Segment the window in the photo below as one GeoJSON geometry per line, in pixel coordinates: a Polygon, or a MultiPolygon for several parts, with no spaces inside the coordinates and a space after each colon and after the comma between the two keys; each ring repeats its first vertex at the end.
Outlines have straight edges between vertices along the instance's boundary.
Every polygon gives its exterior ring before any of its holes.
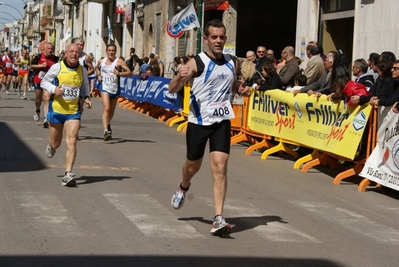
{"type": "Polygon", "coordinates": [[[339,12],[343,11],[354,10],[355,8],[355,0],[320,0],[320,5],[324,13],[328,13],[339,12]]]}

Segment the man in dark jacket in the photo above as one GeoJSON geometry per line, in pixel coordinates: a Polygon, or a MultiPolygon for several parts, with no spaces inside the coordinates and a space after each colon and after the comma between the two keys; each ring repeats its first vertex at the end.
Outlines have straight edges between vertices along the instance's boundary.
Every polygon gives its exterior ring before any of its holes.
{"type": "Polygon", "coordinates": [[[299,66],[295,58],[295,49],[291,46],[286,46],[281,53],[282,59],[286,61],[285,65],[282,68],[278,73],[279,75],[284,89],[287,87],[293,87],[294,85],[294,78],[296,74],[297,74],[299,70],[299,66]]]}
{"type": "Polygon", "coordinates": [[[352,69],[353,74],[356,78],[355,77],[355,82],[358,82],[364,85],[368,88],[371,88],[374,84],[374,79],[373,75],[367,74],[368,66],[368,65],[365,59],[356,59],[353,64],[352,69]]]}

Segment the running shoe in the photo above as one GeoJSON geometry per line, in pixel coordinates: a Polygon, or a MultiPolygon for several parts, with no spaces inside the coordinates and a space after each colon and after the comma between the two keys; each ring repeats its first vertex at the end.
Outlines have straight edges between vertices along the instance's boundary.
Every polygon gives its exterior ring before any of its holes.
{"type": "Polygon", "coordinates": [[[44,117],[43,126],[42,124],[43,128],[48,128],[49,124],[46,117],[45,119],[44,117]]]}
{"type": "Polygon", "coordinates": [[[6,94],[9,95],[9,91],[7,90],[6,89],[6,94]]]}
{"type": "Polygon", "coordinates": [[[56,153],[56,149],[51,148],[50,144],[48,144],[46,148],[46,154],[48,158],[52,158],[55,154],[56,153]]]}
{"type": "Polygon", "coordinates": [[[108,141],[112,139],[112,131],[108,131],[108,130],[104,132],[104,141],[108,141]]]}
{"type": "Polygon", "coordinates": [[[22,99],[26,100],[27,98],[28,97],[24,94],[22,97],[22,99]]]}
{"type": "Polygon", "coordinates": [[[69,172],[68,171],[62,179],[62,181],[61,185],[64,186],[71,186],[76,185],[75,175],[73,173],[69,172]]]}
{"type": "Polygon", "coordinates": [[[37,112],[36,111],[33,117],[35,121],[39,121],[40,119],[40,114],[37,112]]]}
{"type": "Polygon", "coordinates": [[[177,188],[175,193],[172,196],[171,200],[171,204],[174,209],[179,209],[183,206],[185,198],[186,193],[189,189],[190,185],[186,190],[183,190],[181,187],[181,183],[179,183],[178,188],[177,188]]]}
{"type": "Polygon", "coordinates": [[[226,223],[225,219],[220,215],[216,215],[218,216],[215,216],[214,221],[212,225],[211,232],[210,230],[211,235],[218,236],[227,235],[231,233],[232,229],[230,224],[226,223]]]}

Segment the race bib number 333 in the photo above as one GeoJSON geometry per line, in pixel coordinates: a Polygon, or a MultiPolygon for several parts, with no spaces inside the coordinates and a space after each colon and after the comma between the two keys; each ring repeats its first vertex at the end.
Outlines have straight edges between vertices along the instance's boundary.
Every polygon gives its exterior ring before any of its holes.
{"type": "Polygon", "coordinates": [[[63,92],[63,98],[67,100],[72,100],[78,98],[80,93],[80,88],[76,86],[64,85],[62,85],[63,92]]]}
{"type": "Polygon", "coordinates": [[[230,120],[235,118],[235,117],[230,101],[226,101],[222,102],[218,102],[212,103],[208,106],[208,113],[210,122],[220,122],[224,120],[230,120]]]}

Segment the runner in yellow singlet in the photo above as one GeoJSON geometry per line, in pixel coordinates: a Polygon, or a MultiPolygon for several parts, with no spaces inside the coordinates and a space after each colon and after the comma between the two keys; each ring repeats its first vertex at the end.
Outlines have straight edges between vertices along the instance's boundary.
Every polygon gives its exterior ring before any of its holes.
{"type": "Polygon", "coordinates": [[[90,92],[86,69],[79,64],[79,60],[80,50],[77,44],[71,44],[67,46],[65,59],[53,65],[45,75],[40,85],[51,94],[48,108],[47,119],[49,123],[50,136],[49,143],[46,148],[46,155],[50,158],[54,156],[57,148],[61,145],[63,133],[65,130],[66,147],[67,149],[66,154],[65,173],[61,184],[64,186],[70,186],[76,184],[75,176],[72,172],[73,166],[76,158],[78,133],[80,128],[81,109],[79,100],[82,95],[87,108],[91,108],[92,104],[89,96],[90,92]]]}
{"type": "Polygon", "coordinates": [[[27,99],[26,95],[27,91],[28,84],[27,79],[28,81],[28,74],[29,72],[28,67],[30,63],[30,61],[27,50],[23,50],[22,53],[22,55],[19,60],[14,64],[18,64],[19,66],[18,74],[19,84],[19,91],[20,93],[22,88],[23,90],[22,100],[23,99],[27,99]]]}

